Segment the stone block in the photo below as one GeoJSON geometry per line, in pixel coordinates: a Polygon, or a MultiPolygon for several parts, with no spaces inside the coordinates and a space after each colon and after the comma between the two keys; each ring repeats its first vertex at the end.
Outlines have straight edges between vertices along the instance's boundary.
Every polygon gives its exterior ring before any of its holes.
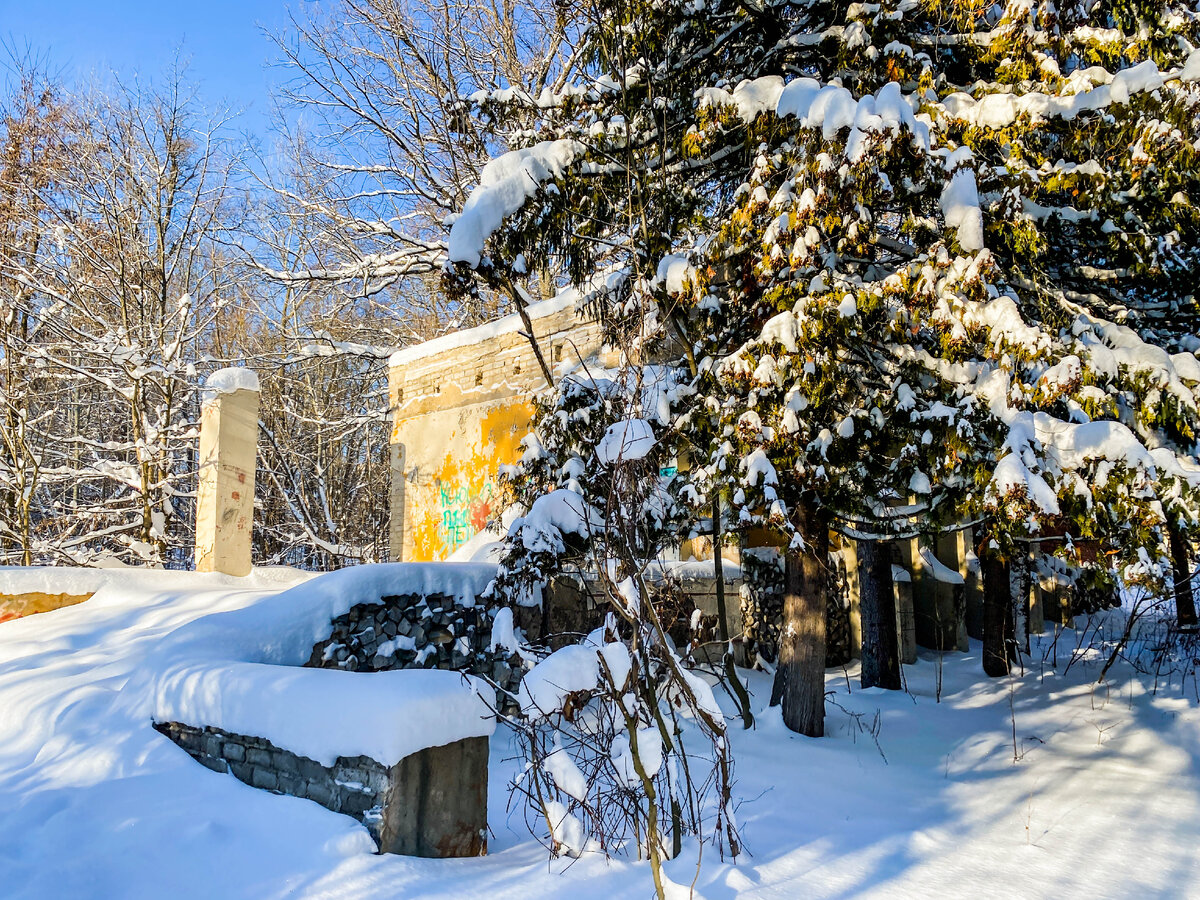
{"type": "Polygon", "coordinates": [[[334,809],[335,792],[331,783],[326,779],[307,781],[303,790],[298,796],[302,796],[330,809],[334,809]]]}
{"type": "Polygon", "coordinates": [[[297,756],[285,750],[276,750],[271,753],[272,765],[276,772],[291,775],[299,775],[299,762],[297,756]]]}
{"type": "Polygon", "coordinates": [[[404,758],[391,769],[390,788],[385,798],[379,841],[381,851],[424,857],[459,857],[483,855],[486,851],[486,832],[488,739],[471,738],[440,747],[429,748],[404,758]]]}
{"type": "Polygon", "coordinates": [[[277,777],[275,773],[267,767],[255,766],[251,773],[250,784],[255,787],[267,790],[275,790],[277,787],[277,777]]]}
{"type": "Polygon", "coordinates": [[[223,759],[206,756],[195,757],[197,761],[206,767],[214,771],[222,773],[228,772],[228,765],[223,759]]]}
{"type": "Polygon", "coordinates": [[[230,773],[240,780],[246,783],[251,783],[252,774],[254,770],[248,763],[241,763],[229,763],[229,769],[230,773]]]}
{"type": "Polygon", "coordinates": [[[246,762],[253,766],[271,767],[273,764],[272,756],[270,751],[257,747],[251,747],[246,754],[246,762]]]}
{"type": "Polygon", "coordinates": [[[359,818],[368,810],[375,806],[375,795],[370,792],[347,788],[343,786],[340,790],[340,812],[359,818]]]}
{"type": "Polygon", "coordinates": [[[200,737],[199,746],[200,751],[206,755],[211,757],[218,758],[222,756],[222,749],[223,741],[220,735],[209,732],[207,732],[200,737]]]}
{"type": "Polygon", "coordinates": [[[329,777],[329,770],[316,761],[306,757],[296,756],[298,770],[298,774],[303,778],[310,781],[323,779],[329,777]]]}
{"type": "Polygon", "coordinates": [[[294,774],[275,772],[276,782],[275,790],[291,796],[304,797],[307,783],[294,774]]]}
{"type": "Polygon", "coordinates": [[[224,758],[230,762],[242,762],[245,760],[246,752],[245,748],[238,742],[231,740],[227,740],[224,742],[222,754],[224,758]]]}

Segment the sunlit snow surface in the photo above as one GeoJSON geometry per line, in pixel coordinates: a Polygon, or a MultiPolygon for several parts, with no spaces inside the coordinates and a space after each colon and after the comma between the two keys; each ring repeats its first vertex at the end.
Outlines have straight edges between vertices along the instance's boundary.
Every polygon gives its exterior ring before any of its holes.
{"type": "MultiPolygon", "coordinates": [[[[842,709],[830,704],[825,739],[794,737],[767,711],[751,733],[731,721],[741,802],[737,814],[750,853],[733,865],[706,847],[695,892],[705,898],[912,897],[1107,897],[1196,896],[1200,879],[1196,850],[1200,836],[1200,713],[1173,688],[1157,697],[1120,665],[1105,688],[1092,687],[1100,662],[1082,659],[1064,677],[1036,664],[1019,679],[988,681],[980,673],[978,644],[970,654],[945,656],[941,704],[933,700],[938,666],[933,654],[904,669],[910,694],[857,690],[854,669],[830,671],[827,684],[841,707],[879,720],[879,748],[842,709]],[[1012,697],[1020,762],[1013,763],[1012,697]]],[[[377,855],[360,825],[306,801],[273,795],[200,767],[153,729],[120,689],[138,683],[175,630],[201,617],[254,606],[265,610],[293,576],[261,574],[244,579],[162,573],[123,573],[81,605],[0,625],[0,898],[69,898],[410,898],[647,898],[653,894],[645,865],[590,858],[550,862],[525,829],[520,812],[508,813],[505,780],[516,771],[512,744],[502,728],[493,740],[490,802],[491,856],[442,862],[377,855]]],[[[672,881],[688,886],[697,872],[694,845],[667,869],[672,881]]],[[[1057,644],[1060,669],[1075,644],[1075,632],[1064,631],[1057,644]]],[[[760,705],[770,684],[761,674],[749,675],[760,705]]]]}

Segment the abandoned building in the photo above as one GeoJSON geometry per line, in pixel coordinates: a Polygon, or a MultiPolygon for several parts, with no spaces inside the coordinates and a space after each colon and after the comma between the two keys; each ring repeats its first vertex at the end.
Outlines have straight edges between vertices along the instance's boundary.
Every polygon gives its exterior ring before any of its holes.
{"type": "MultiPolygon", "coordinates": [[[[391,559],[399,561],[446,560],[498,515],[497,467],[517,461],[520,442],[530,429],[533,396],[546,383],[517,313],[493,323],[457,332],[398,351],[389,360],[389,395],[392,409],[390,527],[391,559]]],[[[982,638],[982,586],[970,528],[944,534],[896,541],[895,582],[902,662],[915,662],[918,646],[942,650],[966,650],[968,637],[982,638]]],[[[594,358],[609,364],[598,325],[580,316],[571,290],[528,308],[534,333],[550,368],[569,368],[594,358]]],[[[831,622],[832,644],[831,659],[857,657],[861,639],[856,542],[834,535],[842,622],[831,622]]],[[[1068,592],[1061,574],[1046,559],[1033,561],[1029,583],[1018,588],[1029,594],[1030,630],[1041,631],[1045,617],[1069,622],[1068,592]]],[[[731,633],[750,632],[773,613],[747,608],[756,602],[753,591],[743,590],[739,554],[734,548],[723,554],[732,563],[727,570],[727,593],[743,602],[730,602],[731,633]]],[[[704,615],[716,614],[712,566],[675,566],[685,576],[683,586],[704,615]]],[[[680,548],[679,563],[711,562],[711,546],[698,541],[680,548]]]]}

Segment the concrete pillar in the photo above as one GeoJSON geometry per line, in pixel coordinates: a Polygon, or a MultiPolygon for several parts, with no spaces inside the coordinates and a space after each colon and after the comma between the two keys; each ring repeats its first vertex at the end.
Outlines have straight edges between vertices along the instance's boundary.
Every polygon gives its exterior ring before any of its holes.
{"type": "Polygon", "coordinates": [[[898,643],[901,663],[912,664],[917,661],[917,648],[911,575],[904,567],[893,564],[894,593],[897,611],[898,643]]]}
{"type": "Polygon", "coordinates": [[[1029,652],[1029,615],[1031,607],[1030,599],[1033,589],[1033,557],[1028,543],[1016,542],[1010,566],[1010,591],[1013,613],[1014,639],[1017,647],[1024,652],[1029,652]]]}
{"type": "Polygon", "coordinates": [[[977,602],[982,612],[982,588],[981,581],[973,571],[970,564],[973,553],[972,532],[970,528],[939,534],[936,539],[935,552],[937,559],[953,572],[957,572],[962,580],[962,599],[954,611],[956,647],[959,651],[966,652],[969,648],[966,611],[972,602],[972,587],[977,586],[979,591],[977,602]]]}
{"type": "Polygon", "coordinates": [[[963,541],[964,565],[960,569],[965,575],[964,595],[965,607],[964,624],[969,637],[979,640],[983,640],[983,589],[980,562],[974,551],[975,536],[973,528],[967,527],[963,532],[963,541]]]}
{"type": "Polygon", "coordinates": [[[394,562],[404,561],[406,502],[405,492],[406,488],[405,471],[405,449],[403,444],[393,442],[389,444],[390,455],[389,550],[389,561],[394,562]]]}
{"type": "Polygon", "coordinates": [[[1031,629],[1038,633],[1044,632],[1047,621],[1066,627],[1073,627],[1071,582],[1067,574],[1065,561],[1046,553],[1038,554],[1033,582],[1033,597],[1031,597],[1031,629]],[[1037,609],[1035,621],[1034,606],[1035,602],[1037,609]]]}
{"type": "Polygon", "coordinates": [[[206,382],[201,417],[195,548],[196,571],[217,572],[238,576],[249,575],[252,565],[251,558],[259,395],[258,376],[250,369],[230,368],[217,371],[206,382]]]}
{"type": "Polygon", "coordinates": [[[381,852],[431,858],[478,857],[487,853],[487,798],[489,743],[487,736],[460,740],[440,747],[427,748],[402,759],[389,770],[389,784],[381,815],[379,842],[381,852]]]}
{"type": "Polygon", "coordinates": [[[927,589],[927,578],[923,561],[920,552],[920,541],[917,537],[895,541],[899,554],[899,565],[909,573],[908,594],[914,613],[914,640],[919,632],[916,622],[916,615],[924,613],[931,603],[927,589]]]}
{"type": "Polygon", "coordinates": [[[943,651],[964,650],[966,643],[966,634],[964,618],[964,579],[959,573],[939,560],[927,538],[921,537],[900,542],[902,563],[913,575],[912,591],[917,641],[920,646],[943,651]]]}
{"type": "Polygon", "coordinates": [[[836,535],[844,569],[845,588],[848,605],[849,635],[849,650],[852,658],[860,658],[862,643],[861,597],[857,546],[857,541],[838,535],[836,535]]]}
{"type": "Polygon", "coordinates": [[[1035,554],[1031,566],[1031,577],[1029,597],[1028,631],[1030,635],[1041,635],[1045,630],[1045,613],[1043,603],[1043,592],[1042,583],[1044,576],[1042,569],[1042,558],[1041,554],[1035,554]]]}

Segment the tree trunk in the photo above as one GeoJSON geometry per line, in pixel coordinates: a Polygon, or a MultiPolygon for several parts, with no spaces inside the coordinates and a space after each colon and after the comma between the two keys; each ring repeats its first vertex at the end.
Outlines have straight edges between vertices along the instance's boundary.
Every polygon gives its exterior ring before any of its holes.
{"type": "Polygon", "coordinates": [[[720,498],[714,495],[712,503],[713,530],[712,535],[713,549],[714,572],[718,620],[718,635],[720,640],[727,648],[722,652],[726,652],[730,638],[723,577],[722,539],[720,498]]]}
{"type": "Polygon", "coordinates": [[[784,606],[778,665],[772,695],[772,705],[781,702],[784,723],[790,730],[812,737],[822,737],[824,712],[825,626],[827,601],[828,531],[825,519],[814,499],[805,499],[799,506],[799,530],[806,546],[802,551],[789,547],[785,554],[784,606]]]}
{"type": "Polygon", "coordinates": [[[1020,663],[1020,652],[1029,653],[1028,616],[1032,574],[1030,551],[1027,544],[1019,544],[1010,563],[1011,617],[1013,622],[1012,635],[1008,656],[1011,663],[1020,663]]]}
{"type": "Polygon", "coordinates": [[[1178,526],[1173,523],[1168,523],[1168,538],[1174,577],[1174,595],[1177,611],[1177,622],[1180,629],[1196,630],[1198,622],[1193,590],[1191,582],[1191,568],[1186,537],[1178,526]]]}
{"type": "MultiPolygon", "coordinates": [[[[731,647],[724,586],[722,547],[722,527],[720,501],[719,497],[714,496],[712,509],[713,525],[714,574],[717,604],[719,636],[723,644],[723,665],[727,680],[740,707],[744,728],[753,728],[754,719],[750,706],[750,698],[737,673],[735,661],[731,647]]],[[[674,833],[679,835],[679,828],[674,833]]]]}
{"type": "Polygon", "coordinates": [[[861,565],[860,584],[860,611],[862,627],[861,666],[861,683],[864,688],[878,686],[891,690],[901,689],[897,620],[891,557],[891,543],[883,541],[865,541],[858,544],[861,565]]]}
{"type": "Polygon", "coordinates": [[[990,547],[990,538],[984,538],[979,555],[983,585],[983,667],[985,674],[991,677],[999,677],[1009,674],[1009,649],[1012,638],[1012,597],[1009,565],[996,548],[990,547]]]}

